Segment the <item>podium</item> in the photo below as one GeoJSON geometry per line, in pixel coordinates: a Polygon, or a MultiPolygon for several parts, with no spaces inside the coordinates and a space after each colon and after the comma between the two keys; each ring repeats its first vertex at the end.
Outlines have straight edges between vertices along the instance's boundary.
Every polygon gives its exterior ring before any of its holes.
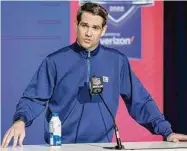
{"type": "MultiPolygon", "coordinates": [[[[21,148],[22,147],[13,148],[10,146],[7,148],[0,148],[1,151],[111,151],[111,149],[105,149],[105,147],[112,147],[116,145],[116,143],[86,143],[84,144],[62,144],[61,146],[55,147],[51,147],[48,145],[25,145],[21,148]]],[[[121,144],[123,144],[125,148],[125,151],[166,151],[187,151],[187,142],[181,142],[177,143],[169,142],[125,142],[121,144]]]]}

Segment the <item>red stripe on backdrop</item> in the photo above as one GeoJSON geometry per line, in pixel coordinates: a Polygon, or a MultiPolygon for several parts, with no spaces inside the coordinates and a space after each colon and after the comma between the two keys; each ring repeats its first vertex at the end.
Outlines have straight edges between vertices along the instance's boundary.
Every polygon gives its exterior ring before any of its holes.
{"type": "Polygon", "coordinates": [[[73,43],[76,39],[75,25],[74,21],[76,20],[76,15],[79,7],[79,3],[76,1],[71,1],[70,4],[70,36],[71,34],[70,39],[70,43],[73,43]]]}
{"type": "MultiPolygon", "coordinates": [[[[163,2],[157,1],[154,7],[144,7],[142,10],[142,59],[138,61],[139,60],[131,60],[130,62],[133,70],[153,97],[155,100],[161,111],[163,111],[163,2]]],[[[122,141],[157,141],[162,140],[162,136],[156,136],[152,135],[145,129],[141,126],[136,123],[128,114],[125,106],[122,100],[120,98],[120,103],[118,111],[116,118],[117,123],[119,127],[122,141]]],[[[70,5],[71,13],[70,23],[71,27],[70,29],[71,36],[70,43],[74,42],[76,38],[74,21],[76,20],[76,15],[79,5],[77,1],[72,1],[70,5]]],[[[112,141],[115,141],[114,136],[112,141]]]]}
{"type": "MultiPolygon", "coordinates": [[[[153,97],[162,112],[163,110],[163,3],[158,1],[159,2],[155,2],[155,7],[146,7],[142,8],[142,59],[138,61],[139,60],[131,60],[130,63],[133,70],[153,97]]],[[[124,104],[122,100],[120,100],[120,104],[117,115],[116,120],[119,127],[120,132],[122,141],[155,141],[162,140],[162,137],[160,136],[151,135],[147,130],[135,122],[128,114],[124,104]]]]}

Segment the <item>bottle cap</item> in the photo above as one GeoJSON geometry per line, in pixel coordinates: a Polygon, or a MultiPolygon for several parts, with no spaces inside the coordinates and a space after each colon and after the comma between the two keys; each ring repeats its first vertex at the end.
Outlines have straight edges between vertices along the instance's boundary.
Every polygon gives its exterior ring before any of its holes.
{"type": "Polygon", "coordinates": [[[53,118],[54,117],[57,117],[58,115],[58,113],[52,113],[53,118]]]}

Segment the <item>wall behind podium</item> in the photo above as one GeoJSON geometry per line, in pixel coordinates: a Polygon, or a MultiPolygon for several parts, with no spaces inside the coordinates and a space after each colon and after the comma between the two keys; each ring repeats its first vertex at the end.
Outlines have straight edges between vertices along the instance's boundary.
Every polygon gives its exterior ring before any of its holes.
{"type": "MultiPolygon", "coordinates": [[[[42,61],[48,54],[53,52],[70,43],[69,26],[70,28],[69,18],[70,2],[44,2],[35,1],[29,2],[19,1],[15,2],[7,1],[3,1],[2,4],[2,98],[2,128],[2,137],[6,129],[11,126],[12,122],[12,118],[15,111],[16,105],[23,92],[42,61]]],[[[32,126],[27,128],[26,133],[25,144],[37,144],[44,143],[43,131],[44,127],[44,113],[33,122],[32,126]]]]}

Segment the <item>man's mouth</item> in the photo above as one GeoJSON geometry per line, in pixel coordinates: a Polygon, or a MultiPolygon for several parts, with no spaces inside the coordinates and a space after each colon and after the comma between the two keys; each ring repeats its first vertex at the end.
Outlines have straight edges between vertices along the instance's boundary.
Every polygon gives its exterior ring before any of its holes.
{"type": "Polygon", "coordinates": [[[86,43],[90,43],[92,41],[89,39],[84,39],[85,44],[86,43]]]}

